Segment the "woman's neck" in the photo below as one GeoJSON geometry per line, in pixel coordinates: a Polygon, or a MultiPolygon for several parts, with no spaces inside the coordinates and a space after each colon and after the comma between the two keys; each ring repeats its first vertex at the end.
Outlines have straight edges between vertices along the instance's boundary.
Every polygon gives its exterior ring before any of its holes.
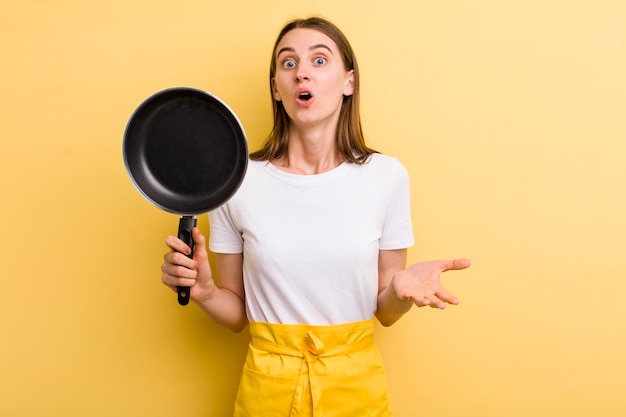
{"type": "Polygon", "coordinates": [[[345,160],[342,155],[338,152],[335,137],[335,132],[321,131],[290,129],[289,136],[289,144],[287,154],[280,157],[272,162],[275,166],[284,171],[297,174],[308,175],[319,174],[333,169],[340,165],[345,160]]]}

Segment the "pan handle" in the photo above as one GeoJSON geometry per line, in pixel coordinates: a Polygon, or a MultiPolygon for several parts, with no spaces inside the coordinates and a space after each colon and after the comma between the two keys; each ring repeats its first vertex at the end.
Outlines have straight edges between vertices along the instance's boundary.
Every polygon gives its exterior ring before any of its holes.
{"type": "MultiPolygon", "coordinates": [[[[196,226],[197,222],[196,216],[182,216],[179,221],[178,238],[184,242],[191,248],[191,252],[188,256],[189,258],[193,258],[194,247],[194,243],[192,235],[192,229],[196,226]]],[[[178,303],[182,306],[188,305],[190,298],[190,288],[178,286],[177,288],[178,298],[178,303]]]]}

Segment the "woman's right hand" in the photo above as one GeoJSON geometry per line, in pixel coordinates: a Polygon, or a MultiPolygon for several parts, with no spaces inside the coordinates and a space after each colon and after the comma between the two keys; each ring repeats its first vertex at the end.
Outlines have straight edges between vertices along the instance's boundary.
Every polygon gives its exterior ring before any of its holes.
{"type": "Polygon", "coordinates": [[[208,258],[205,238],[196,226],[192,232],[194,243],[193,260],[187,256],[191,251],[188,245],[178,238],[173,236],[166,237],[166,244],[171,250],[165,254],[162,268],[162,282],[174,291],[180,286],[190,288],[190,299],[196,303],[216,322],[227,327],[235,332],[241,331],[248,323],[244,302],[243,269],[243,254],[215,254],[216,271],[220,276],[220,287],[214,283],[208,258]]]}
{"type": "Polygon", "coordinates": [[[201,302],[211,297],[216,289],[212,276],[211,269],[209,264],[205,238],[197,227],[194,227],[192,233],[194,244],[193,259],[186,256],[192,252],[188,245],[178,238],[173,236],[167,236],[165,243],[171,250],[164,255],[164,262],[161,267],[162,273],[162,282],[174,291],[177,291],[177,286],[190,288],[190,299],[195,302],[201,302]]]}

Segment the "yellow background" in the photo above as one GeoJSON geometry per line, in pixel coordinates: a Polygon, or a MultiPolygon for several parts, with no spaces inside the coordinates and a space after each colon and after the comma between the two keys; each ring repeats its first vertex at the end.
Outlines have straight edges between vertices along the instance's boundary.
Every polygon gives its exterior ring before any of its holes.
{"type": "MultiPolygon", "coordinates": [[[[134,108],[150,94],[171,86],[192,86],[212,92],[227,102],[240,118],[255,149],[270,129],[270,100],[266,80],[272,44],[282,23],[293,17],[320,14],[339,24],[354,45],[362,71],[364,128],[371,146],[399,158],[410,172],[416,246],[410,250],[410,260],[464,256],[474,260],[471,270],[448,273],[444,282],[462,303],[443,312],[416,308],[391,329],[380,328],[377,339],[387,367],[393,404],[398,417],[440,416],[508,417],[626,415],[626,241],[626,3],[622,0],[556,1],[548,0],[296,1],[106,0],[3,0],[0,6],[1,257],[0,334],[0,416],[229,416],[249,335],[233,334],[208,321],[195,306],[178,307],[174,295],[159,282],[164,237],[176,231],[178,218],[152,207],[133,187],[125,172],[121,150],[124,127],[134,108]]],[[[209,225],[203,217],[199,223],[206,233],[209,225]]]]}

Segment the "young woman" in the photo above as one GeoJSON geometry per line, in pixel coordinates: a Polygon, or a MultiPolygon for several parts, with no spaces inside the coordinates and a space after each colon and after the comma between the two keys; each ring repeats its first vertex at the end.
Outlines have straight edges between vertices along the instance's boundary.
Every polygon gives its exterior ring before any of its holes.
{"type": "Polygon", "coordinates": [[[441,286],[440,275],[443,271],[469,267],[468,259],[424,262],[405,267],[407,248],[413,244],[408,174],[396,159],[377,153],[366,146],[361,129],[359,110],[359,71],[352,48],[340,30],[325,19],[313,18],[289,22],[280,33],[275,44],[270,67],[270,85],[274,114],[274,128],[261,150],[252,153],[244,182],[231,200],[210,214],[211,232],[210,247],[215,256],[219,286],[212,278],[203,235],[194,228],[195,247],[193,260],[185,256],[191,249],[176,237],[167,237],[168,252],[162,267],[162,281],[174,291],[177,285],[190,287],[190,298],[217,322],[237,332],[250,325],[251,340],[235,406],[235,416],[391,416],[382,362],[373,341],[374,317],[389,327],[414,305],[441,308],[459,301],[441,286]]]}

